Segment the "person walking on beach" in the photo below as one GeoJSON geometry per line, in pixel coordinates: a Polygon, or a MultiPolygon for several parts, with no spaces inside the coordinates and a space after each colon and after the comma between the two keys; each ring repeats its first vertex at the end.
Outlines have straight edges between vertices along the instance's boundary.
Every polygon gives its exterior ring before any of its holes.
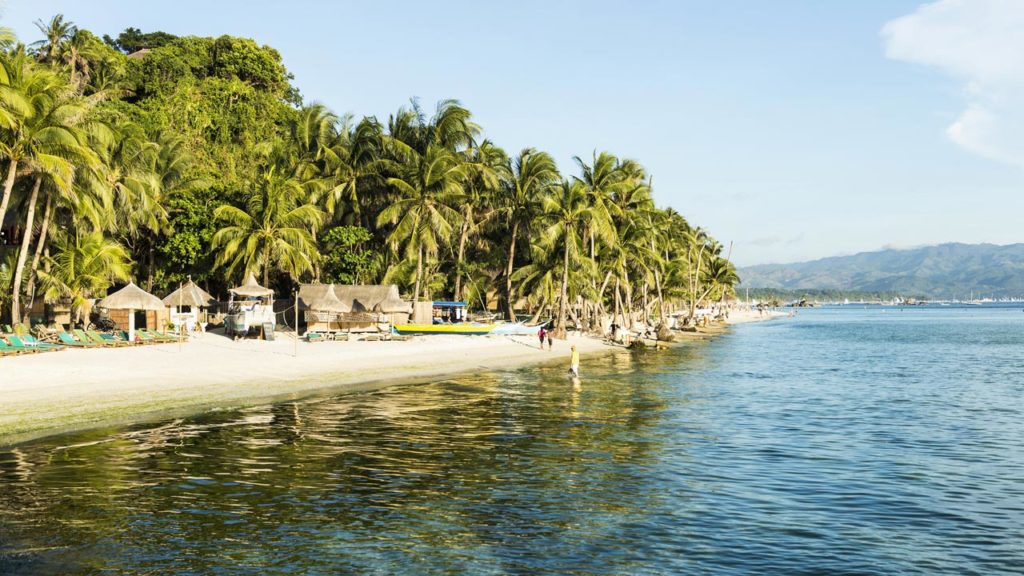
{"type": "Polygon", "coordinates": [[[541,350],[542,348],[543,350],[546,336],[549,337],[543,326],[539,329],[538,336],[541,350]]]}
{"type": "Polygon", "coordinates": [[[574,378],[578,378],[579,374],[579,353],[575,344],[571,345],[570,372],[574,378]]]}
{"type": "MultiPolygon", "coordinates": [[[[548,347],[549,351],[553,349],[553,339],[552,332],[549,330],[546,334],[548,347]]],[[[543,344],[542,342],[542,346],[543,348],[543,344]]]]}

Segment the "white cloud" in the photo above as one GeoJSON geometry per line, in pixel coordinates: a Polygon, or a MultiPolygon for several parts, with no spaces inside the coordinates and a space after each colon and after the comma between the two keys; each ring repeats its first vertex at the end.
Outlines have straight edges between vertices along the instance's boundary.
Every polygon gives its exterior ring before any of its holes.
{"type": "Polygon", "coordinates": [[[967,109],[946,129],[947,136],[957,144],[977,154],[999,161],[1024,166],[1024,0],[941,0],[920,7],[913,13],[886,23],[882,30],[888,58],[937,67],[963,83],[967,109]]]}

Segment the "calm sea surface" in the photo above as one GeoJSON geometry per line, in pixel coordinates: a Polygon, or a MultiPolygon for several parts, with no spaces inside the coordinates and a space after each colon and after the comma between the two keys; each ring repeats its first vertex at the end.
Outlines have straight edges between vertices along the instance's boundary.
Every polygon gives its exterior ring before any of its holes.
{"type": "Polygon", "coordinates": [[[1016,308],[840,308],[803,311],[795,318],[738,327],[721,338],[660,353],[625,353],[584,362],[582,387],[575,390],[560,367],[472,375],[433,383],[64,436],[0,450],[0,573],[259,574],[587,574],[756,573],[859,574],[993,574],[1024,573],[1024,311],[1016,308]]]}

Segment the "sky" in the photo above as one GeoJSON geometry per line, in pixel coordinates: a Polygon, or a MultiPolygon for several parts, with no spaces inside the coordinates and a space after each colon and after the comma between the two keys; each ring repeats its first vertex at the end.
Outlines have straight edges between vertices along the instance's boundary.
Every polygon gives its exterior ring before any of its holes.
{"type": "Polygon", "coordinates": [[[872,250],[954,242],[1005,244],[1024,241],[1024,0],[860,0],[853,2],[792,1],[752,2],[747,0],[612,2],[551,1],[481,2],[476,0],[423,2],[231,1],[0,0],[0,21],[27,43],[42,37],[32,22],[60,13],[81,27],[115,36],[128,26],[180,35],[240,35],[277,48],[307,102],[322,102],[338,113],[386,117],[416,96],[427,110],[442,98],[456,98],[469,108],[490,139],[511,153],[529,145],[552,153],[564,175],[577,173],[573,157],[604,150],[642,162],[652,175],[656,202],[673,208],[729,246],[738,265],[800,261],[872,250]]]}

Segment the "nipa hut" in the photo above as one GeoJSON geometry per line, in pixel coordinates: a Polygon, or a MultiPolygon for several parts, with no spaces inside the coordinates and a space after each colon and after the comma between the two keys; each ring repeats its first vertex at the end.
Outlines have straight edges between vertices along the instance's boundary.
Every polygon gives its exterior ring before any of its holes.
{"type": "Polygon", "coordinates": [[[306,312],[307,331],[324,331],[371,332],[390,330],[391,325],[406,323],[412,310],[410,303],[401,300],[397,287],[393,285],[344,285],[302,284],[299,291],[299,307],[306,312]]]}
{"type": "Polygon", "coordinates": [[[183,325],[188,332],[194,331],[199,327],[203,328],[206,320],[205,310],[215,303],[214,297],[195,284],[190,279],[176,290],[166,296],[163,300],[164,305],[170,309],[170,320],[175,326],[176,330],[181,330],[183,325]]]}
{"type": "Polygon", "coordinates": [[[128,332],[129,341],[135,341],[135,329],[139,327],[149,329],[161,330],[168,323],[168,312],[162,301],[155,296],[143,290],[133,283],[102,299],[97,303],[98,307],[106,309],[109,317],[119,328],[128,332]],[[136,311],[141,312],[139,319],[136,318],[136,311]],[[137,326],[137,319],[141,321],[142,326],[137,326]]]}

